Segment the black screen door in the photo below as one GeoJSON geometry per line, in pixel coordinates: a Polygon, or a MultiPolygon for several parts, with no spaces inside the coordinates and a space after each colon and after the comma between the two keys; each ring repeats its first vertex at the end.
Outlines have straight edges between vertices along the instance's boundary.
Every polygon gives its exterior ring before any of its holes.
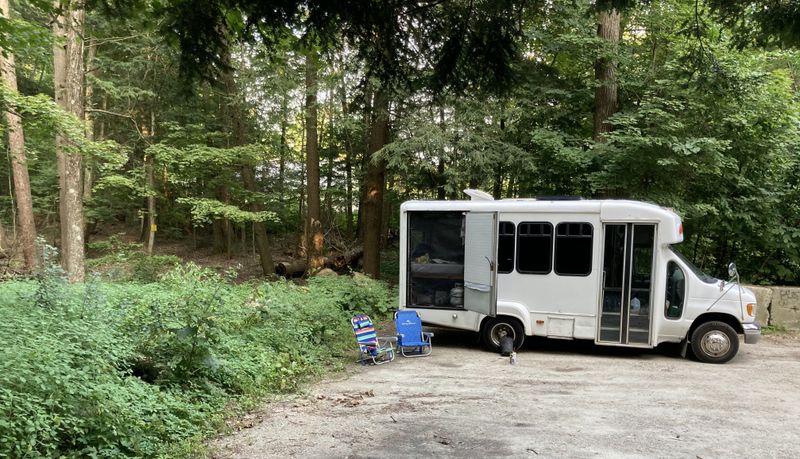
{"type": "Polygon", "coordinates": [[[626,344],[646,344],[650,343],[652,299],[652,286],[655,234],[656,225],[650,224],[615,223],[604,225],[603,288],[597,341],[604,342],[626,344]]]}

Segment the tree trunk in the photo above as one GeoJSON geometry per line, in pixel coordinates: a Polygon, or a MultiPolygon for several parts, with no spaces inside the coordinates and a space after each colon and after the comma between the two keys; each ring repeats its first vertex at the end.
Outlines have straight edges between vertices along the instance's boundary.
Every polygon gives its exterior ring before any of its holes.
{"type": "Polygon", "coordinates": [[[306,250],[309,272],[313,272],[324,266],[323,247],[324,238],[321,221],[320,188],[320,162],[317,133],[317,79],[318,65],[316,51],[309,51],[306,61],[306,73],[305,77],[306,89],[306,100],[305,105],[306,115],[306,171],[308,210],[306,228],[306,250]]]}
{"type": "MultiPolygon", "coordinates": [[[[393,200],[383,203],[381,230],[380,245],[382,249],[388,247],[389,235],[389,229],[391,216],[394,211],[393,200]]],[[[386,180],[386,185],[384,189],[384,196],[387,196],[390,191],[395,187],[395,180],[396,178],[394,174],[389,174],[386,180]]],[[[385,197],[383,201],[387,201],[385,197]]]]}
{"type": "Polygon", "coordinates": [[[496,165],[495,168],[494,174],[493,189],[492,194],[494,199],[501,199],[502,195],[503,171],[501,165],[496,165]]]}
{"type": "MultiPolygon", "coordinates": [[[[62,0],[54,0],[54,6],[59,13],[53,24],[54,40],[54,74],[55,100],[62,109],[73,114],[80,120],[84,120],[84,90],[83,33],[85,18],[85,11],[80,1],[66,2],[62,9],[62,0]]],[[[60,193],[61,262],[70,282],[82,282],[85,276],[84,267],[83,213],[82,200],[82,159],[80,153],[68,150],[70,140],[58,134],[56,140],[56,152],[58,163],[60,193]]]]}
{"type": "MultiPolygon", "coordinates": [[[[306,257],[306,252],[307,236],[305,215],[304,211],[306,198],[306,186],[303,185],[306,183],[306,162],[305,158],[306,148],[306,136],[301,136],[300,161],[300,184],[301,182],[298,210],[298,218],[297,222],[299,223],[298,232],[299,234],[296,252],[297,256],[306,257]]],[[[305,115],[302,119],[301,128],[305,132],[305,115]]]]}
{"type": "Polygon", "coordinates": [[[610,132],[612,127],[606,122],[617,110],[617,97],[616,64],[613,56],[616,52],[620,37],[620,12],[614,8],[609,10],[602,10],[598,12],[598,27],[597,31],[598,37],[607,42],[607,46],[602,52],[602,56],[595,62],[595,71],[596,83],[593,131],[593,137],[595,141],[603,141],[605,133],[610,132]]]}
{"type": "MultiPolygon", "coordinates": [[[[440,157],[438,158],[437,169],[437,174],[435,178],[437,200],[445,200],[446,195],[446,191],[445,162],[445,158],[446,152],[444,146],[440,149],[440,157]]],[[[439,126],[441,130],[441,135],[446,139],[446,128],[444,106],[439,106],[439,126]]]]}
{"type": "MultiPolygon", "coordinates": [[[[227,123],[231,132],[231,146],[247,145],[247,134],[244,122],[245,112],[237,95],[238,94],[234,75],[231,69],[224,74],[227,97],[225,111],[228,117],[227,123]]],[[[274,274],[274,264],[272,258],[271,247],[264,222],[253,222],[254,241],[259,255],[259,259],[263,275],[268,276],[274,274]]],[[[260,192],[256,178],[254,167],[245,163],[241,168],[241,173],[244,186],[247,191],[254,194],[260,192]]],[[[256,213],[263,211],[263,207],[255,197],[249,204],[249,210],[256,213]]],[[[242,249],[244,252],[244,226],[243,235],[242,249]]],[[[230,56],[226,56],[226,62],[230,64],[230,56]]],[[[282,145],[284,132],[282,130],[282,145]]],[[[280,157],[283,158],[283,150],[280,157]]]]}
{"type": "MultiPolygon", "coordinates": [[[[361,180],[359,184],[359,195],[356,230],[358,240],[363,242],[364,230],[364,217],[363,213],[364,207],[364,202],[366,194],[366,176],[369,160],[369,147],[371,136],[370,130],[366,129],[365,135],[363,139],[363,153],[360,166],[361,174],[361,180]]],[[[372,114],[374,92],[371,84],[367,83],[364,96],[365,102],[363,117],[364,126],[371,127],[373,112],[372,114]]]]}
{"type": "MultiPolygon", "coordinates": [[[[154,157],[145,155],[145,160],[147,195],[148,234],[147,241],[147,254],[152,255],[155,237],[157,230],[156,197],[156,192],[154,176],[154,157]]],[[[155,118],[155,111],[151,110],[150,115],[150,127],[149,134],[152,140],[155,138],[156,123],[155,118]]]]}
{"type": "MultiPolygon", "coordinates": [[[[92,199],[92,189],[94,181],[94,165],[92,161],[84,161],[83,182],[83,202],[85,206],[92,199]]],[[[97,43],[95,38],[90,38],[85,62],[87,67],[86,74],[96,76],[98,72],[98,68],[95,62],[97,47],[97,43]]],[[[90,111],[87,111],[86,115],[85,132],[87,139],[95,141],[94,128],[94,117],[90,111]]],[[[92,82],[87,79],[85,91],[85,105],[88,110],[92,110],[93,98],[93,92],[94,86],[92,82]]],[[[91,231],[90,231],[92,224],[84,219],[83,229],[84,239],[84,244],[88,244],[91,231]]]]}
{"type": "Polygon", "coordinates": [[[509,183],[508,188],[506,192],[506,198],[514,198],[515,177],[512,173],[509,179],[509,183]]]}
{"type": "MultiPolygon", "coordinates": [[[[234,237],[233,230],[234,232],[233,226],[230,219],[224,217],[223,221],[225,238],[225,253],[227,258],[232,258],[233,254],[233,243],[234,237]]],[[[226,205],[230,205],[230,188],[227,184],[224,185],[222,190],[223,194],[223,201],[226,205]]]]}
{"type": "Polygon", "coordinates": [[[325,206],[326,222],[329,227],[335,226],[335,220],[333,212],[333,205],[332,190],[336,151],[334,147],[334,127],[333,89],[328,95],[329,105],[328,109],[330,113],[328,124],[328,148],[326,177],[325,198],[325,206]]]}
{"type": "MultiPolygon", "coordinates": [[[[264,275],[268,276],[274,273],[274,264],[272,258],[271,248],[264,222],[253,222],[255,241],[260,259],[261,268],[264,275]]],[[[242,176],[245,187],[248,191],[254,193],[258,192],[258,188],[253,168],[249,166],[242,166],[242,176]]],[[[263,207],[255,200],[250,205],[251,212],[259,212],[263,211],[263,207]]]]}
{"type": "MultiPolygon", "coordinates": [[[[343,130],[345,138],[345,178],[346,200],[345,205],[346,231],[348,236],[351,236],[353,232],[353,201],[352,164],[352,158],[353,154],[350,139],[349,128],[345,127],[343,130]]],[[[342,118],[346,121],[349,114],[346,90],[344,79],[344,71],[343,73],[340,91],[342,110],[342,118]]]]}
{"type": "MultiPolygon", "coordinates": [[[[214,219],[212,223],[212,231],[213,249],[215,253],[223,253],[225,250],[225,236],[224,223],[222,219],[214,219]]],[[[221,195],[218,189],[216,196],[218,200],[221,195]]]]}
{"type": "Polygon", "coordinates": [[[380,244],[383,204],[383,198],[385,183],[385,161],[374,161],[375,153],[387,143],[389,119],[388,113],[389,105],[387,90],[382,87],[376,92],[370,128],[370,136],[366,158],[367,167],[364,177],[363,220],[364,272],[377,280],[380,276],[380,244]]]}
{"type": "Polygon", "coordinates": [[[288,93],[284,93],[281,105],[281,111],[279,155],[279,175],[278,180],[279,202],[282,212],[284,209],[285,180],[286,166],[286,154],[287,152],[286,137],[288,121],[288,93]]]}
{"type": "Polygon", "coordinates": [[[146,156],[145,159],[147,198],[147,209],[148,221],[147,225],[149,229],[147,236],[147,254],[152,255],[154,244],[155,234],[157,230],[156,215],[154,172],[153,160],[152,156],[146,156]]]}
{"type": "MultiPolygon", "coordinates": [[[[32,203],[31,189],[26,159],[24,133],[21,118],[10,110],[5,113],[8,133],[9,150],[11,157],[11,164],[19,225],[20,229],[20,242],[22,249],[25,269],[32,272],[37,266],[35,245],[36,231],[32,203]]],[[[0,70],[4,84],[13,92],[17,92],[17,84],[14,55],[7,51],[5,57],[0,53],[0,70]]],[[[0,0],[0,13],[7,21],[10,17],[8,0],[0,0]]]]}

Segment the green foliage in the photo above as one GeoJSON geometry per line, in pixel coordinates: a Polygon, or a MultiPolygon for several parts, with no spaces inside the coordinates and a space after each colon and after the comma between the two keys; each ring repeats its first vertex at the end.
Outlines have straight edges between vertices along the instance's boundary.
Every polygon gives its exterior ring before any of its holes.
{"type": "Polygon", "coordinates": [[[148,255],[143,251],[141,243],[124,243],[119,235],[115,235],[106,239],[93,242],[88,245],[91,254],[101,255],[87,260],[87,267],[112,279],[119,281],[132,281],[142,283],[148,283],[157,281],[159,276],[171,270],[183,261],[178,257],[173,255],[148,255]]]}
{"type": "Polygon", "coordinates": [[[770,46],[782,45],[797,48],[800,44],[800,11],[794,2],[776,0],[764,1],[742,0],[708,0],[708,4],[716,15],[732,30],[737,46],[744,48],[749,45],[770,46]]]}
{"type": "Polygon", "coordinates": [[[197,222],[202,223],[210,223],[214,220],[224,218],[237,223],[250,222],[254,222],[276,221],[276,216],[275,212],[269,211],[258,212],[244,211],[237,206],[229,205],[214,199],[198,198],[178,198],[177,202],[189,205],[191,209],[192,218],[197,222]]]}
{"type": "Polygon", "coordinates": [[[173,269],[183,261],[179,257],[172,255],[154,255],[150,256],[137,257],[134,261],[131,270],[131,275],[130,280],[135,282],[146,283],[154,282],[158,280],[160,276],[168,272],[173,269]]]}
{"type": "Polygon", "coordinates": [[[800,159],[795,148],[800,141],[797,77],[800,72],[800,54],[795,50],[736,49],[727,30],[704,12],[702,2],[672,0],[628,5],[622,20],[622,39],[618,47],[609,47],[596,37],[595,13],[590,2],[555,2],[547,8],[528,10],[525,19],[526,56],[517,63],[518,76],[510,92],[500,99],[472,92],[467,98],[432,97],[424,93],[404,98],[404,116],[396,121],[396,138],[381,151],[391,171],[398,173],[400,199],[443,197],[458,199],[463,188],[483,188],[497,197],[528,197],[540,195],[577,195],[589,198],[624,198],[648,201],[675,209],[683,218],[687,239],[682,249],[697,264],[717,276],[724,275],[726,264],[735,258],[744,277],[752,282],[791,284],[800,283],[800,220],[798,175],[800,159]],[[610,120],[614,130],[598,142],[592,139],[593,98],[597,81],[592,67],[600,57],[617,62],[618,112],[610,120]]]}
{"type": "Polygon", "coordinates": [[[27,121],[27,125],[35,129],[42,129],[63,136],[70,141],[65,143],[64,149],[69,152],[103,159],[118,164],[122,163],[125,157],[121,146],[114,141],[100,142],[94,142],[86,138],[84,125],[73,114],[67,113],[57,106],[54,100],[46,95],[25,96],[11,90],[4,85],[0,85],[0,103],[20,114],[27,121]]]}
{"type": "Polygon", "coordinates": [[[765,335],[769,335],[778,336],[791,334],[793,330],[784,324],[777,324],[773,325],[768,325],[762,326],[762,333],[765,335]]]}
{"type": "MultiPolygon", "coordinates": [[[[734,52],[721,43],[705,43],[701,52],[692,41],[684,45],[670,44],[670,53],[662,56],[660,64],[635,70],[625,86],[636,98],[636,103],[625,107],[611,119],[615,130],[606,136],[606,142],[593,146],[599,168],[589,176],[593,191],[602,196],[629,197],[651,201],[674,208],[683,216],[688,242],[683,250],[700,266],[717,275],[724,273],[726,264],[735,258],[745,277],[755,282],[797,283],[800,255],[797,222],[800,215],[794,201],[797,191],[795,176],[798,162],[795,146],[800,138],[797,119],[800,112],[793,80],[786,75],[798,57],[792,52],[734,52]],[[713,62],[697,57],[698,51],[712,56],[713,62]]],[[[632,56],[641,53],[652,58],[660,40],[679,37],[681,32],[663,23],[681,16],[673,11],[669,16],[653,5],[639,20],[660,32],[631,45],[632,56]]],[[[719,32],[712,27],[705,32],[711,36],[719,32]]],[[[693,10],[683,11],[691,22],[693,10]]]]}
{"type": "Polygon", "coordinates": [[[211,349],[218,344],[226,321],[235,319],[229,316],[233,311],[230,307],[241,303],[241,299],[234,297],[235,290],[227,288],[223,279],[213,272],[190,265],[185,268],[180,267],[162,277],[156,290],[134,304],[124,323],[127,333],[135,338],[141,364],[148,366],[147,371],[157,382],[179,384],[183,381],[209,377],[218,366],[211,349]]]}
{"type": "Polygon", "coordinates": [[[173,393],[145,383],[122,370],[133,351],[130,340],[121,334],[116,324],[119,313],[101,302],[83,305],[88,293],[79,287],[62,287],[61,299],[66,300],[56,308],[32,295],[33,284],[17,282],[3,284],[0,310],[6,319],[0,324],[0,335],[4,344],[0,351],[0,455],[13,457],[36,456],[102,457],[153,456],[158,450],[159,444],[173,436],[177,438],[198,433],[205,419],[203,404],[189,403],[186,395],[173,393]]]}
{"type": "Polygon", "coordinates": [[[196,454],[200,439],[218,427],[229,406],[246,406],[264,394],[294,390],[305,377],[339,365],[355,348],[348,320],[353,312],[368,312],[378,317],[390,307],[394,294],[388,287],[363,277],[312,279],[305,288],[288,282],[235,285],[211,271],[190,265],[168,273],[154,283],[108,283],[95,277],[83,286],[70,286],[56,271],[32,281],[0,282],[0,342],[5,343],[0,349],[0,457],[146,457],[196,454]]]}

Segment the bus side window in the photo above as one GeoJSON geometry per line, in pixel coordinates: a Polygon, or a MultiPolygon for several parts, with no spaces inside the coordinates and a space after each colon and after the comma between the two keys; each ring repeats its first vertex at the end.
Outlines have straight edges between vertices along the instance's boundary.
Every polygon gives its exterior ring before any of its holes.
{"type": "Polygon", "coordinates": [[[677,319],[681,317],[684,303],[685,293],[685,276],[683,270],[673,261],[669,261],[667,268],[667,283],[665,299],[665,316],[670,319],[677,319]]]}
{"type": "Polygon", "coordinates": [[[547,274],[551,272],[553,239],[553,227],[551,223],[547,222],[523,222],[518,224],[517,233],[517,253],[516,268],[519,273],[528,274],[547,274]]]}
{"type": "Polygon", "coordinates": [[[555,244],[555,273],[564,276],[589,276],[592,271],[593,226],[589,223],[575,222],[566,222],[557,224],[555,244]]]}
{"type": "Polygon", "coordinates": [[[510,273],[513,271],[514,263],[515,239],[515,223],[502,221],[499,223],[498,240],[498,253],[497,258],[498,273],[510,273]]]}

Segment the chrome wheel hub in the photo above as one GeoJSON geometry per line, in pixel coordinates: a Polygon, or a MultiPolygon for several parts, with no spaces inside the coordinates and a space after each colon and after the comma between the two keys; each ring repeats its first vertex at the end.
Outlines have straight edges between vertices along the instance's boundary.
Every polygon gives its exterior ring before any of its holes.
{"type": "Polygon", "coordinates": [[[502,338],[508,336],[515,340],[515,333],[514,328],[507,324],[501,323],[493,326],[491,333],[491,338],[495,345],[499,346],[501,342],[502,338]]]}
{"type": "Polygon", "coordinates": [[[721,331],[717,330],[713,330],[706,333],[701,340],[701,349],[708,355],[714,357],[719,357],[726,354],[731,349],[731,343],[729,337],[721,331]]]}

